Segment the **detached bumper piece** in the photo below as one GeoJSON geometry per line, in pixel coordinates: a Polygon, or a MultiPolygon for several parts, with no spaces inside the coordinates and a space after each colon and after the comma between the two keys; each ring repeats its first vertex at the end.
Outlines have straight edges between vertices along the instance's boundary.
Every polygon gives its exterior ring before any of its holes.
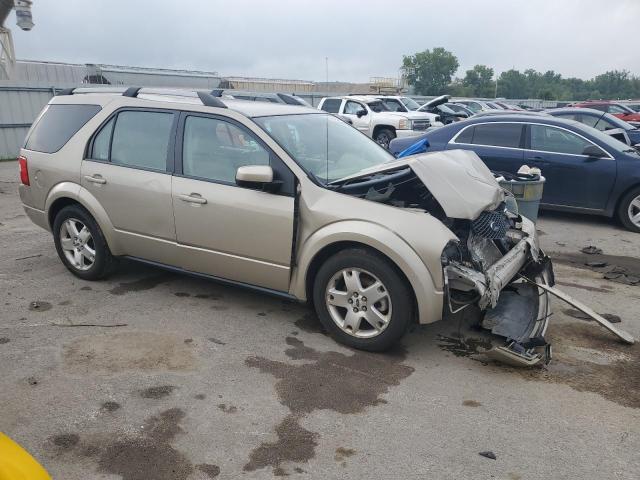
{"type": "MultiPolygon", "coordinates": [[[[513,282],[501,292],[499,300],[495,307],[488,309],[482,322],[483,327],[489,329],[495,334],[506,338],[507,342],[505,346],[494,347],[485,354],[490,358],[514,366],[522,366],[529,367],[542,363],[546,364],[551,360],[552,354],[551,346],[544,337],[551,312],[549,295],[545,290],[534,284],[524,281],[513,282]]],[[[542,285],[553,286],[553,273],[551,264],[546,257],[542,264],[533,266],[533,270],[537,270],[536,281],[542,285]]]]}

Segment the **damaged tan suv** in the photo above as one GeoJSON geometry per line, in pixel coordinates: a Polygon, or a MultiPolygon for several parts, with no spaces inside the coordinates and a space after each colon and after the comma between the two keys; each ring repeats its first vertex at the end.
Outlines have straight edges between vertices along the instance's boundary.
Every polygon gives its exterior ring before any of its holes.
{"type": "Polygon", "coordinates": [[[31,128],[20,158],[20,196],[30,219],[51,232],[61,261],[75,275],[88,281],[105,277],[112,269],[118,256],[313,303],[322,324],[337,341],[362,350],[383,351],[399,340],[413,323],[429,324],[471,305],[484,312],[482,325],[508,340],[493,353],[531,364],[545,358],[545,330],[550,313],[547,292],[523,278],[549,285],[553,283],[550,261],[539,249],[533,223],[505,208],[505,194],[490,172],[474,153],[466,151],[437,152],[397,160],[365,135],[330,114],[305,107],[216,98],[206,93],[132,88],[125,91],[78,89],[53,98],[31,128]]]}

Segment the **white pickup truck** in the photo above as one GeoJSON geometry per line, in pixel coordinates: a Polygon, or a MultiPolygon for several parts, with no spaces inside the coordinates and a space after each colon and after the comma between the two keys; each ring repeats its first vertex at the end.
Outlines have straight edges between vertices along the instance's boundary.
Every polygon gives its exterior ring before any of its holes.
{"type": "Polygon", "coordinates": [[[384,148],[388,148],[390,141],[397,137],[401,138],[420,135],[424,133],[428,128],[435,126],[442,126],[439,116],[431,113],[415,112],[393,112],[388,109],[381,100],[372,96],[362,95],[363,96],[350,95],[338,97],[325,97],[319,102],[318,109],[337,115],[349,121],[353,126],[373,139],[384,148]]]}

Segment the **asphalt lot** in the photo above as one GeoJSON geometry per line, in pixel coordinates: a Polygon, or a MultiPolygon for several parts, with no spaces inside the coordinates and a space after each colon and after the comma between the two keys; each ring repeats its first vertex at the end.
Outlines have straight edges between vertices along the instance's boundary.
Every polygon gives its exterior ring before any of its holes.
{"type": "MultiPolygon", "coordinates": [[[[56,479],[189,480],[215,478],[268,478],[281,474],[294,478],[487,479],[614,478],[637,479],[640,462],[640,345],[626,346],[592,322],[573,317],[569,307],[556,300],[549,334],[556,356],[549,367],[523,370],[488,363],[474,353],[487,345],[490,337],[470,327],[445,322],[418,328],[407,336],[402,349],[382,356],[345,349],[321,333],[309,307],[127,262],[106,282],[84,282],[72,276],[58,260],[50,234],[29,223],[17,196],[17,164],[5,161],[0,168],[0,429],[28,449],[56,479]],[[495,460],[478,455],[483,451],[495,452],[495,460]]],[[[620,316],[620,326],[640,338],[640,285],[628,285],[640,271],[640,235],[626,232],[606,219],[547,213],[538,222],[543,247],[554,255],[558,286],[601,312],[620,316]],[[588,269],[583,261],[599,257],[580,254],[580,248],[594,244],[606,253],[607,268],[588,269]]]]}

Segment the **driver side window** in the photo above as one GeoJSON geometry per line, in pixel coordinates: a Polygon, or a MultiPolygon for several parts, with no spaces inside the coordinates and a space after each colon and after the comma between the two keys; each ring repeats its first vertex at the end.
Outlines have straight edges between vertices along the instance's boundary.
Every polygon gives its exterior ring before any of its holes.
{"type": "Polygon", "coordinates": [[[226,183],[235,183],[236,172],[238,167],[248,165],[270,165],[270,153],[262,147],[249,132],[231,123],[219,119],[194,116],[187,116],[184,126],[182,161],[182,169],[184,175],[196,177],[226,183]]]}
{"type": "Polygon", "coordinates": [[[360,110],[365,110],[364,106],[359,103],[352,101],[347,101],[345,106],[344,109],[344,114],[356,115],[360,110]]]}
{"type": "Polygon", "coordinates": [[[530,129],[531,134],[530,142],[532,150],[542,151],[565,154],[582,155],[586,147],[590,146],[594,146],[594,144],[585,139],[566,130],[554,127],[535,124],[531,124],[530,129]]]}

